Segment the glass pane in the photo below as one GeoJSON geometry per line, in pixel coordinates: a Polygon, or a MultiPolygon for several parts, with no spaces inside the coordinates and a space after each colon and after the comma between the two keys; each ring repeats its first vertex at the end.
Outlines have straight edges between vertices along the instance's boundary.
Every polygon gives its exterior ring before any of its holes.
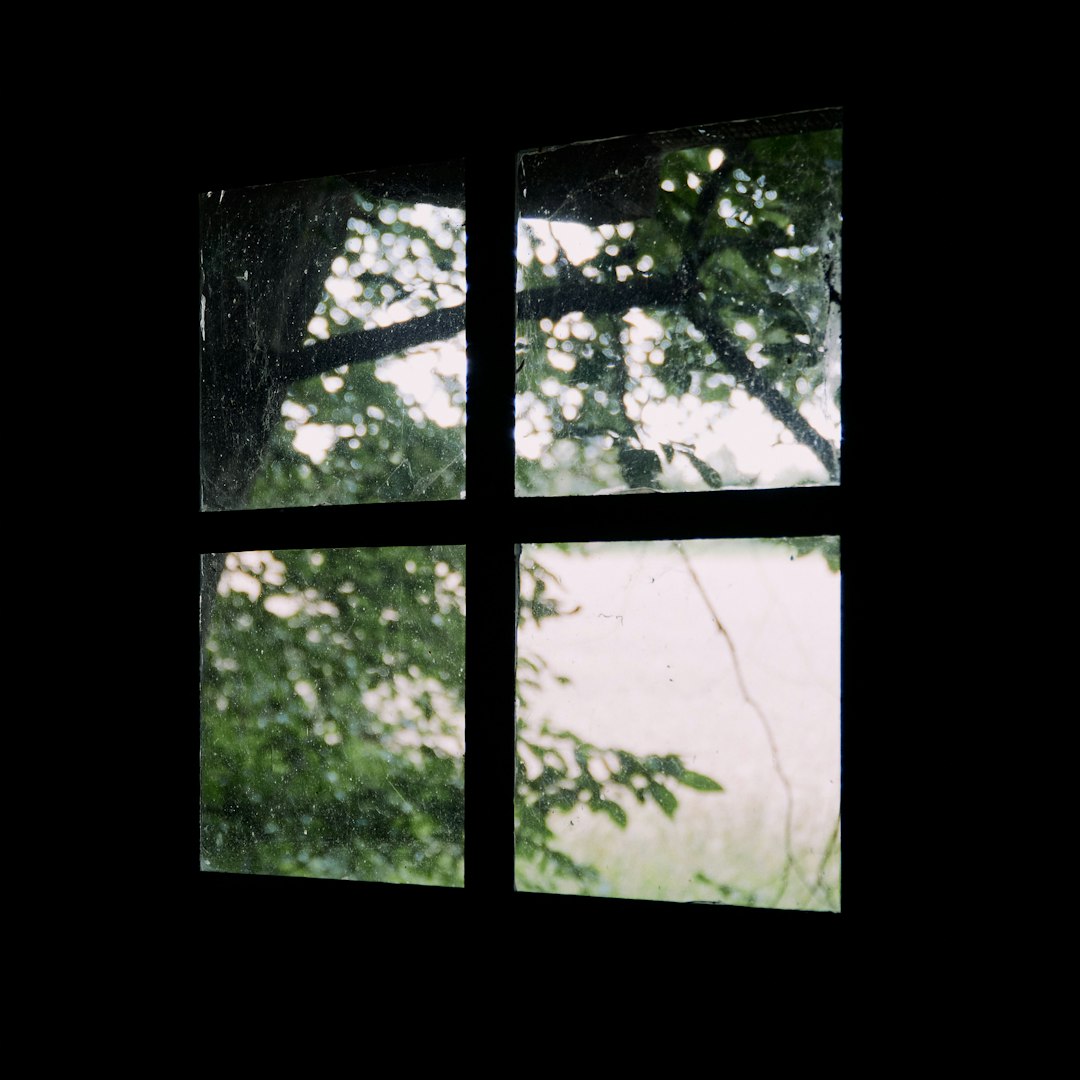
{"type": "Polygon", "coordinates": [[[204,870],[450,885],[463,884],[463,801],[465,604],[464,547],[247,551],[219,557],[206,558],[207,582],[218,586],[204,591],[204,609],[214,598],[203,651],[201,852],[204,870]]]}
{"type": "Polygon", "coordinates": [[[385,174],[369,174],[207,193],[202,198],[202,485],[204,510],[460,498],[464,495],[465,321],[464,169],[458,165],[385,174]]]}
{"type": "Polygon", "coordinates": [[[519,495],[562,495],[634,490],[678,491],[836,483],[840,477],[841,133],[838,114],[832,112],[813,121],[787,118],[583,144],[523,154],[519,162],[518,277],[517,490],[519,495]]]}
{"type": "Polygon", "coordinates": [[[836,911],[840,910],[840,587],[838,539],[825,537],[782,541],[708,541],[528,546],[523,550],[518,648],[518,746],[515,808],[518,888],[532,891],[836,911]]]}

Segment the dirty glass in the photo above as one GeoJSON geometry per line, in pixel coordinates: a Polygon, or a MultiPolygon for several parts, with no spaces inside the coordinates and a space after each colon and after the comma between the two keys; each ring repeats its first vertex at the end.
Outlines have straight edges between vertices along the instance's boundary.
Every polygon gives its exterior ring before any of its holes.
{"type": "Polygon", "coordinates": [[[465,494],[465,209],[463,167],[447,165],[203,193],[201,197],[201,453],[203,509],[229,509],[374,502],[460,499],[465,494]]]}
{"type": "Polygon", "coordinates": [[[837,483],[840,465],[841,173],[840,113],[833,111],[580,144],[520,155],[518,174],[517,494],[522,495],[590,494],[630,490],[679,491],[837,483]]]}
{"type": "Polygon", "coordinates": [[[201,859],[205,870],[460,886],[463,882],[465,592],[463,547],[246,551],[204,560],[204,570],[213,577],[220,567],[203,645],[201,768],[201,859]]]}
{"type": "Polygon", "coordinates": [[[840,583],[838,538],[817,537],[775,541],[726,540],[525,546],[521,558],[515,820],[519,890],[831,911],[840,910],[840,583]]]}

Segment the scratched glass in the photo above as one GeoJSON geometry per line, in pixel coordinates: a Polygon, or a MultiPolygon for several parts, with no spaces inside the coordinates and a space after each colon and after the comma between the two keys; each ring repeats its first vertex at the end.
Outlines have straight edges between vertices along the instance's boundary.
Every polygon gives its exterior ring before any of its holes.
{"type": "Polygon", "coordinates": [[[559,147],[520,155],[518,177],[517,494],[552,495],[833,484],[839,482],[841,339],[841,117],[839,109],[559,147]]]}
{"type": "Polygon", "coordinates": [[[463,498],[465,480],[465,207],[463,166],[459,163],[204,193],[201,197],[202,508],[225,509],[463,498]]]}
{"type": "Polygon", "coordinates": [[[838,538],[818,537],[771,541],[727,540],[524,546],[518,651],[518,747],[516,789],[517,883],[520,890],[828,911],[840,910],[840,583],[838,538]]]}

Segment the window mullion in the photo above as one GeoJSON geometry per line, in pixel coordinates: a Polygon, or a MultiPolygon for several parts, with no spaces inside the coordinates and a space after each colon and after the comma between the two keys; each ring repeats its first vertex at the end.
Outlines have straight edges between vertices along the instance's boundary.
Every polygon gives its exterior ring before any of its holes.
{"type": "Polygon", "coordinates": [[[514,155],[495,142],[472,153],[467,164],[467,331],[469,362],[467,444],[473,449],[467,460],[467,498],[469,522],[467,553],[468,616],[466,702],[466,888],[476,896],[504,896],[513,888],[512,773],[514,694],[515,586],[513,478],[514,310],[514,155]]]}

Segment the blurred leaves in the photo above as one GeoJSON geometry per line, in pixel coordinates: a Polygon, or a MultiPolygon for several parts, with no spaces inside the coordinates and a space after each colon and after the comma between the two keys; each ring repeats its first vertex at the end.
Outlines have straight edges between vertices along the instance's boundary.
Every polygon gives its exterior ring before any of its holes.
{"type": "Polygon", "coordinates": [[[702,791],[724,791],[723,787],[707,776],[687,770],[683,772],[679,778],[682,783],[689,787],[702,791]]]}
{"type": "MultiPolygon", "coordinates": [[[[530,695],[541,688],[543,677],[564,684],[571,680],[550,670],[541,656],[518,654],[518,688],[517,755],[515,765],[515,828],[518,878],[524,887],[545,890],[555,887],[560,879],[576,882],[582,887],[595,885],[600,879],[595,867],[578,863],[558,849],[558,840],[549,822],[553,815],[571,814],[582,809],[608,818],[622,830],[630,825],[633,805],[653,801],[668,818],[673,818],[679,805],[677,785],[703,792],[722,792],[722,786],[711,778],[687,769],[677,754],[636,755],[624,749],[597,747],[570,731],[557,731],[532,716],[530,695]]],[[[522,557],[519,623],[573,615],[578,609],[568,610],[553,598],[542,603],[538,598],[546,595],[555,578],[533,558],[522,557]]]]}
{"type": "MultiPolygon", "coordinates": [[[[434,342],[376,362],[347,363],[290,387],[280,418],[275,418],[268,452],[257,478],[249,504],[252,508],[385,501],[458,500],[464,492],[465,343],[463,334],[451,342],[434,342]]],[[[355,211],[332,266],[318,269],[325,277],[322,299],[310,320],[310,339],[361,337],[366,331],[395,325],[465,301],[464,212],[457,209],[368,197],[355,193],[355,211]]]]}
{"type": "Polygon", "coordinates": [[[820,553],[833,573],[839,573],[841,565],[840,536],[816,536],[814,537],[802,537],[768,538],[766,542],[778,544],[794,549],[794,558],[801,558],[816,553],[820,553]]]}
{"type": "Polygon", "coordinates": [[[630,821],[629,806],[652,800],[668,818],[673,818],[680,803],[674,786],[680,784],[698,791],[723,792],[721,784],[701,774],[686,769],[678,755],[650,755],[643,758],[621,749],[596,747],[568,731],[554,731],[544,722],[534,729],[528,717],[527,700],[520,712],[518,724],[518,756],[516,764],[515,818],[519,872],[529,876],[528,864],[535,864],[533,869],[582,880],[595,880],[595,870],[569,860],[554,847],[557,838],[547,822],[553,814],[567,814],[585,808],[595,814],[605,814],[618,828],[626,828],[630,821]]]}
{"type": "Polygon", "coordinates": [[[460,548],[397,548],[233,553],[226,564],[204,653],[201,829],[204,866],[219,870],[461,884],[463,851],[464,551],[460,548]]]}
{"type": "Polygon", "coordinates": [[[592,228],[522,219],[519,235],[519,285],[529,302],[580,281],[580,311],[552,310],[546,318],[518,323],[522,367],[518,374],[517,485],[522,494],[559,495],[638,487],[683,490],[828,481],[831,465],[806,431],[792,429],[762,393],[765,386],[788,402],[839,450],[839,304],[830,283],[840,259],[841,133],[839,129],[692,147],[626,163],[626,172],[648,173],[658,188],[654,215],[592,228]],[[745,398],[731,399],[736,387],[765,404],[774,425],[757,455],[772,441],[810,451],[775,459],[784,463],[759,481],[760,466],[740,467],[736,443],[728,444],[724,422],[734,409],[746,409],[745,398]],[[754,385],[717,350],[691,316],[689,300],[704,304],[730,344],[766,377],[754,385]],[[665,302],[627,301],[621,311],[604,293],[650,288],[665,302]],[[683,453],[667,457],[663,447],[682,443],[683,453]],[[673,300],[672,283],[681,283],[683,301],[673,300]],[[605,313],[590,310],[589,295],[605,313]]]}
{"type": "MultiPolygon", "coordinates": [[[[221,870],[457,884],[463,882],[464,551],[461,547],[245,552],[228,555],[205,644],[202,689],[202,851],[204,867],[221,870]]],[[[461,498],[464,486],[464,336],[372,362],[345,364],[289,387],[278,416],[264,418],[272,434],[248,504],[253,508],[378,501],[461,498]]],[[[464,212],[459,209],[399,202],[352,191],[347,229],[329,266],[281,264],[282,291],[301,293],[311,273],[320,275],[321,300],[307,316],[310,339],[355,339],[465,301],[464,212]]]]}

